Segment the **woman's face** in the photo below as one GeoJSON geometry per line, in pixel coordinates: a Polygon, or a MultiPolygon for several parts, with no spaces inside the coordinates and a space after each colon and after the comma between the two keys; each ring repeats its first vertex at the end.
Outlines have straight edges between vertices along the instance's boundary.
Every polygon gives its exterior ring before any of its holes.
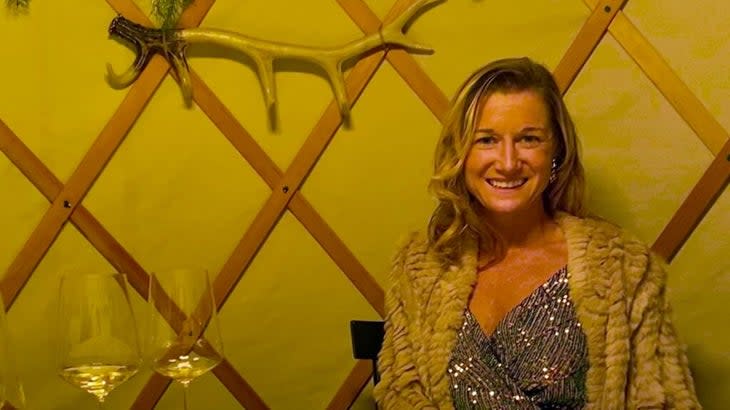
{"type": "Polygon", "coordinates": [[[488,215],[497,216],[515,216],[532,212],[543,212],[542,194],[549,182],[551,170],[551,163],[555,150],[555,145],[547,107],[539,94],[532,90],[509,92],[494,92],[478,103],[474,139],[466,158],[465,167],[465,180],[468,190],[484,207],[488,215]]]}

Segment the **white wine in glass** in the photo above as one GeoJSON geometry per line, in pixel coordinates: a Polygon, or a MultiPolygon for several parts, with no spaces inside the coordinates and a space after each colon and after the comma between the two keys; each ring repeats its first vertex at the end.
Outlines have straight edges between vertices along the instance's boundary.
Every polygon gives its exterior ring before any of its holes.
{"type": "Polygon", "coordinates": [[[217,309],[207,271],[203,269],[174,269],[151,274],[148,297],[150,312],[150,324],[147,334],[147,350],[154,370],[181,383],[184,389],[184,408],[187,409],[187,387],[191,381],[212,369],[223,360],[223,346],[217,316],[217,309]]]}
{"type": "Polygon", "coordinates": [[[58,361],[59,375],[70,384],[93,395],[101,404],[112,390],[136,374],[141,363],[141,356],[136,324],[129,300],[125,274],[81,274],[64,276],[61,280],[59,300],[58,335],[58,361]]]}

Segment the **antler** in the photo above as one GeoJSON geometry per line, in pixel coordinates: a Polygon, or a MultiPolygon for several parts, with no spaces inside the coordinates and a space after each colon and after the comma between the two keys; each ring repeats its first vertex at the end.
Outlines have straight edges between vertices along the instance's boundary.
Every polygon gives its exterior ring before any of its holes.
{"type": "Polygon", "coordinates": [[[135,81],[154,53],[159,53],[167,59],[179,79],[185,101],[189,106],[192,101],[190,78],[185,52],[188,45],[194,43],[203,43],[214,44],[238,50],[251,58],[256,65],[267,106],[271,108],[275,103],[275,85],[273,71],[273,61],[282,58],[303,60],[320,66],[327,75],[343,116],[349,116],[349,106],[346,95],[343,68],[343,64],[369,51],[386,44],[397,45],[414,51],[431,52],[430,48],[408,39],[403,32],[403,27],[421,10],[427,6],[444,0],[419,0],[413,4],[395,20],[374,33],[336,48],[322,48],[267,41],[223,30],[200,28],[166,30],[149,28],[132,22],[121,16],[114,17],[109,28],[110,35],[126,40],[135,46],[137,54],[134,62],[126,72],[117,75],[107,63],[107,80],[115,88],[125,88],[135,81]]]}

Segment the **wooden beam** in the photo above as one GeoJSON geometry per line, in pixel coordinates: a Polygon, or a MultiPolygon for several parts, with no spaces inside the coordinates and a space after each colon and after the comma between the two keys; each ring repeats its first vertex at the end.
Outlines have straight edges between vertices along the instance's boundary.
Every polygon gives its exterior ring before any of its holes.
{"type": "MultiPolygon", "coordinates": [[[[387,54],[387,59],[396,71],[440,122],[444,122],[448,109],[449,101],[444,93],[420,66],[412,55],[402,49],[391,49],[387,54]]],[[[361,0],[337,0],[339,4],[365,34],[376,32],[383,24],[367,5],[361,0]]],[[[396,3],[385,18],[388,21],[403,12],[413,1],[400,1],[396,3]]]]}
{"type": "MultiPolygon", "coordinates": [[[[232,367],[225,359],[219,366],[229,371],[219,371],[214,373],[242,405],[254,403],[258,401],[263,403],[254,391],[252,395],[242,394],[250,387],[240,375],[235,372],[231,372],[232,367]]],[[[169,385],[169,379],[154,373],[144,387],[134,402],[133,409],[149,409],[153,408],[169,385]]],[[[197,0],[181,15],[178,27],[193,27],[198,26],[213,4],[215,0],[197,0]]],[[[134,3],[128,0],[107,0],[108,4],[118,12],[139,23],[150,26],[153,25],[134,3]]],[[[170,66],[163,60],[166,74],[170,66]]],[[[150,69],[146,68],[143,74],[150,69]]],[[[160,81],[164,76],[160,76],[160,81]]],[[[135,84],[141,80],[138,79],[135,84]]]]}
{"type": "MultiPolygon", "coordinates": [[[[663,95],[676,111],[686,122],[701,140],[706,147],[715,155],[719,153],[725,143],[730,137],[728,133],[717,120],[672,69],[661,55],[631,22],[623,12],[618,12],[609,28],[611,34],[663,95]]],[[[596,4],[595,0],[583,0],[590,6],[596,4]]]]}
{"type": "MultiPolygon", "coordinates": [[[[273,229],[308,174],[342,122],[337,102],[333,100],[328,106],[325,113],[314,128],[287,170],[272,188],[272,193],[233,252],[214,282],[214,289],[219,306],[224,303],[269,234],[273,229]]],[[[382,52],[370,55],[356,64],[345,81],[350,102],[354,104],[369,80],[380,65],[384,57],[382,52]]]]}
{"type": "Polygon", "coordinates": [[[214,368],[213,372],[224,385],[243,406],[246,410],[265,410],[269,408],[248,382],[240,375],[228,360],[225,360],[214,368]]]}
{"type": "Polygon", "coordinates": [[[591,15],[584,23],[581,29],[555,69],[553,74],[560,90],[565,94],[592,53],[603,37],[609,25],[616,15],[625,4],[627,0],[606,0],[600,2],[598,6],[593,8],[591,15]]]}
{"type": "MultiPolygon", "coordinates": [[[[411,56],[407,55],[388,60],[440,121],[444,120],[446,114],[448,102],[445,96],[420,68],[415,62],[411,56]]],[[[347,409],[352,405],[371,376],[372,372],[372,364],[359,361],[342,384],[328,406],[327,409],[347,409]]],[[[338,0],[339,4],[366,34],[377,31],[381,25],[374,13],[360,0],[346,1],[338,0]]],[[[398,0],[389,11],[381,24],[386,24],[395,18],[412,4],[413,0],[398,0]]],[[[376,308],[381,316],[385,315],[383,300],[385,296],[381,293],[378,297],[376,308]]],[[[397,54],[400,50],[393,50],[385,55],[397,54]]],[[[368,287],[373,286],[368,283],[364,283],[359,286],[368,287]]],[[[375,286],[380,289],[376,282],[375,286]]]]}
{"type": "Polygon", "coordinates": [[[326,408],[328,410],[340,410],[349,409],[372,377],[373,368],[370,360],[358,360],[326,408]]]}
{"type": "MultiPolygon", "coordinates": [[[[144,298],[146,297],[148,278],[147,274],[133,258],[83,205],[78,205],[75,212],[71,213],[70,220],[100,253],[120,272],[126,273],[130,284],[144,298]]],[[[4,123],[0,120],[0,148],[9,159],[50,202],[54,201],[62,190],[63,186],[60,181],[22,142],[4,123]]],[[[5,289],[6,285],[3,281],[0,285],[3,295],[11,291],[5,289]]]]}
{"type": "MultiPolygon", "coordinates": [[[[2,289],[7,309],[11,306],[19,293],[27,282],[38,264],[52,244],[71,214],[82,200],[117,148],[121,143],[149,99],[159,85],[168,67],[162,58],[153,58],[148,67],[133,86],[73,173],[64,187],[60,191],[19,253],[8,268],[4,277],[2,289]]],[[[38,170],[27,170],[30,174],[38,170]]]]}
{"type": "MultiPolygon", "coordinates": [[[[374,309],[382,314],[383,310],[383,290],[336,234],[321,217],[300,191],[296,191],[288,205],[291,211],[368,301],[374,309]]],[[[283,173],[203,81],[198,75],[191,71],[191,81],[196,103],[269,186],[272,190],[278,188],[283,173]]],[[[248,266],[250,261],[240,260],[233,266],[248,266]]],[[[252,257],[257,252],[257,248],[244,252],[252,257]]],[[[269,234],[260,232],[255,237],[263,239],[269,234]]]]}
{"type": "Polygon", "coordinates": [[[664,258],[667,262],[671,262],[686,241],[702,220],[704,216],[727,186],[730,175],[730,140],[728,140],[700,179],[656,240],[652,249],[664,258]]]}
{"type": "Polygon", "coordinates": [[[369,303],[378,313],[381,317],[385,317],[384,290],[340,239],[335,232],[306,200],[299,191],[290,202],[289,207],[294,215],[310,233],[369,303]]]}

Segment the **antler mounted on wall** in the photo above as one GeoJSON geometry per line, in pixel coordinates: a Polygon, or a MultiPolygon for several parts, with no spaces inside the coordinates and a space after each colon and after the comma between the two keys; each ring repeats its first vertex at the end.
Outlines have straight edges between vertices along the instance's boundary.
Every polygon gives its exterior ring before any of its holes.
{"type": "Polygon", "coordinates": [[[134,62],[126,72],[117,75],[107,64],[107,80],[113,87],[122,88],[127,87],[135,81],[154,53],[159,53],[167,59],[179,80],[185,102],[189,106],[192,102],[192,93],[189,71],[185,53],[188,45],[195,43],[213,44],[236,50],[250,57],[256,65],[267,106],[270,110],[275,104],[275,87],[273,71],[273,60],[284,58],[300,60],[312,63],[322,68],[326,73],[343,116],[349,116],[349,105],[347,100],[344,81],[343,64],[383,45],[397,45],[413,51],[431,52],[431,49],[407,38],[403,32],[404,26],[420,11],[430,5],[444,0],[420,0],[411,5],[400,17],[383,27],[379,31],[339,47],[331,48],[305,46],[262,40],[226,30],[199,28],[166,30],[150,28],[134,23],[122,16],[117,16],[112,20],[109,30],[110,35],[130,42],[136,49],[136,57],[134,62]]]}

